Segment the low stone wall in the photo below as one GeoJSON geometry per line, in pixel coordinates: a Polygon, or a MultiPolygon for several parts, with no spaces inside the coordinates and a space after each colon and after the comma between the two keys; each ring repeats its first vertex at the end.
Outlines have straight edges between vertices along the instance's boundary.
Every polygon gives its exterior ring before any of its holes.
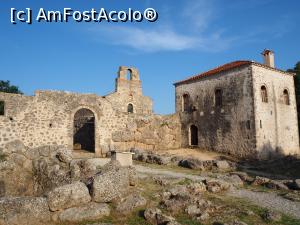
{"type": "Polygon", "coordinates": [[[178,114],[171,115],[164,115],[143,116],[134,118],[131,122],[127,124],[125,128],[112,133],[112,142],[113,140],[112,149],[118,151],[124,151],[132,149],[153,150],[175,149],[181,147],[181,129],[180,120],[178,114]]]}
{"type": "MultiPolygon", "coordinates": [[[[35,96],[25,96],[14,94],[0,93],[0,100],[5,102],[5,115],[0,117],[0,147],[4,147],[6,143],[16,140],[20,140],[24,143],[26,147],[35,148],[47,145],[61,145],[69,149],[73,149],[73,143],[75,127],[74,120],[76,112],[82,109],[89,110],[94,117],[95,134],[94,132],[95,148],[95,153],[99,156],[104,156],[109,150],[127,151],[133,148],[148,150],[178,148],[181,144],[181,127],[179,118],[177,114],[163,116],[152,114],[152,112],[144,113],[137,111],[133,113],[128,113],[121,110],[112,99],[91,94],[81,94],[65,92],[51,91],[37,91],[35,96]]],[[[114,98],[125,100],[127,95],[114,95],[114,98]]],[[[142,99],[143,96],[136,96],[142,99]]]]}

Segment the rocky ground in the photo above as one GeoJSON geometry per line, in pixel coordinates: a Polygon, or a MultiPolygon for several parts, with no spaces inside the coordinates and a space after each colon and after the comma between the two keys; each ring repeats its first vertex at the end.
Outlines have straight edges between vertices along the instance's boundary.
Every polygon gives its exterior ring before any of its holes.
{"type": "Polygon", "coordinates": [[[233,160],[224,160],[224,158],[207,158],[203,160],[182,155],[159,154],[135,150],[134,167],[121,167],[117,161],[110,161],[106,159],[73,159],[72,152],[58,146],[49,146],[33,149],[26,148],[21,142],[15,141],[0,150],[0,225],[102,225],[152,225],[205,224],[222,225],[269,224],[300,225],[300,180],[295,179],[292,175],[288,177],[284,173],[279,179],[275,179],[274,175],[267,170],[260,169],[258,174],[247,164],[242,164],[233,160]]]}

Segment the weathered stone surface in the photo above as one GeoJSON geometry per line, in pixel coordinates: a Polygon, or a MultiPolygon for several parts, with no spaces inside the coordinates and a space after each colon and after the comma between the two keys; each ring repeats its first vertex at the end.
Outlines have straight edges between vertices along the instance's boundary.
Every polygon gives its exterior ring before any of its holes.
{"type": "Polygon", "coordinates": [[[276,222],[280,221],[282,217],[280,213],[274,212],[276,211],[267,210],[262,216],[264,220],[271,222],[276,222]]]}
{"type": "Polygon", "coordinates": [[[227,170],[231,168],[228,162],[224,160],[218,160],[215,162],[215,166],[220,170],[227,170]]]}
{"type": "Polygon", "coordinates": [[[84,224],[87,225],[114,225],[110,223],[87,223],[89,224],[84,224]]]}
{"type": "Polygon", "coordinates": [[[25,146],[22,141],[18,140],[14,140],[14,141],[9,142],[4,146],[6,147],[2,148],[1,154],[8,155],[13,154],[11,153],[25,154],[26,150],[27,150],[25,146]]]}
{"type": "Polygon", "coordinates": [[[300,190],[300,179],[296,179],[294,182],[294,186],[296,190],[300,190]]]}
{"type": "Polygon", "coordinates": [[[248,183],[252,183],[254,180],[255,179],[251,177],[245,172],[236,171],[234,172],[230,172],[231,175],[238,175],[242,180],[243,181],[248,183]]]}
{"type": "Polygon", "coordinates": [[[250,158],[261,157],[265,158],[272,157],[277,153],[289,155],[299,154],[299,140],[298,136],[296,101],[293,93],[290,99],[294,98],[290,104],[291,110],[287,113],[284,106],[283,93],[285,88],[294,90],[294,82],[292,77],[287,77],[280,71],[273,72],[272,69],[249,62],[241,67],[223,70],[217,73],[209,79],[191,79],[185,82],[175,84],[176,92],[176,111],[180,116],[181,123],[182,147],[189,147],[191,143],[192,132],[191,126],[196,127],[194,135],[199,138],[194,143],[198,148],[212,150],[233,155],[240,157],[250,158]],[[275,101],[269,99],[269,105],[262,101],[261,88],[265,88],[268,96],[281,96],[275,101]],[[281,135],[278,140],[268,140],[264,137],[273,137],[277,131],[281,135]],[[290,127],[288,135],[284,135],[286,127],[290,127]],[[275,114],[270,115],[270,111],[274,112],[274,106],[277,109],[275,114]],[[215,99],[220,99],[221,101],[219,106],[215,99]],[[278,120],[270,121],[277,116],[278,120]],[[247,119],[245,115],[247,111],[247,119]]]}
{"type": "Polygon", "coordinates": [[[129,167],[125,169],[129,170],[128,171],[129,178],[129,182],[130,186],[136,186],[138,183],[138,175],[136,169],[133,167],[129,167]]]}
{"type": "Polygon", "coordinates": [[[174,187],[169,189],[168,191],[162,193],[162,200],[160,203],[161,205],[169,211],[173,212],[182,211],[187,204],[188,204],[191,199],[190,193],[189,192],[186,186],[182,185],[178,185],[174,187]]]}
{"type": "Polygon", "coordinates": [[[5,148],[2,149],[2,153],[0,153],[3,156],[0,162],[0,176],[1,190],[0,197],[7,196],[28,196],[34,193],[33,181],[32,166],[32,161],[24,156],[27,150],[23,144],[19,141],[13,141],[12,143],[8,143],[5,148]]]}
{"type": "Polygon", "coordinates": [[[134,209],[138,207],[146,205],[147,201],[146,199],[139,194],[132,194],[128,196],[119,203],[116,208],[117,211],[123,214],[126,214],[130,212],[134,209]]]}
{"type": "Polygon", "coordinates": [[[77,182],[59,187],[58,187],[48,193],[48,201],[49,207],[51,211],[55,211],[63,209],[69,208],[90,202],[91,198],[89,194],[89,191],[85,184],[80,182],[77,182]]]}
{"type": "Polygon", "coordinates": [[[33,160],[33,170],[34,180],[35,192],[37,195],[46,194],[51,190],[55,188],[56,187],[66,184],[70,184],[72,182],[70,170],[69,166],[64,163],[60,163],[55,160],[48,157],[43,157],[36,160],[33,160]]]}
{"type": "Polygon", "coordinates": [[[84,170],[93,171],[97,171],[101,169],[107,162],[106,162],[102,159],[96,158],[93,158],[85,160],[83,164],[83,168],[84,170]]]}
{"type": "Polygon", "coordinates": [[[112,162],[106,165],[103,169],[100,174],[98,174],[93,178],[93,182],[91,187],[92,195],[93,200],[97,202],[110,202],[115,199],[122,197],[128,190],[130,184],[129,177],[129,172],[127,168],[123,168],[116,162],[112,161],[112,162]]]}
{"type": "Polygon", "coordinates": [[[148,222],[154,225],[158,225],[163,224],[172,225],[178,224],[174,218],[170,216],[168,216],[162,213],[160,209],[156,208],[149,208],[145,210],[144,215],[144,216],[147,221],[148,222]]]}
{"type": "Polygon", "coordinates": [[[244,184],[243,180],[239,177],[241,176],[236,175],[232,175],[225,178],[225,180],[229,183],[236,187],[242,187],[244,184]]]}
{"type": "Polygon", "coordinates": [[[185,210],[186,213],[191,216],[196,216],[201,214],[202,210],[195,204],[191,205],[189,205],[185,210]]]}
{"type": "Polygon", "coordinates": [[[67,222],[72,223],[77,222],[75,223],[86,221],[97,220],[110,215],[110,209],[108,205],[107,204],[90,202],[92,203],[90,203],[84,206],[71,208],[65,210],[60,213],[58,217],[61,222],[67,222]]]}
{"type": "Polygon", "coordinates": [[[203,162],[201,160],[192,158],[188,158],[190,159],[186,159],[179,162],[179,166],[185,167],[186,168],[195,169],[204,170],[203,162]]]}
{"type": "Polygon", "coordinates": [[[166,178],[162,177],[154,177],[153,179],[155,183],[160,184],[158,185],[164,186],[168,185],[170,183],[166,178]]]}
{"type": "Polygon", "coordinates": [[[151,153],[152,154],[147,154],[146,160],[144,160],[148,163],[153,163],[161,165],[167,165],[171,163],[171,157],[165,156],[160,155],[151,153]]]}
{"type": "Polygon", "coordinates": [[[172,197],[180,198],[184,198],[183,199],[187,197],[189,194],[187,187],[183,185],[176,185],[176,186],[168,190],[171,194],[172,197]]]}
{"type": "Polygon", "coordinates": [[[206,187],[206,185],[202,182],[196,182],[198,183],[193,183],[188,185],[188,189],[190,189],[192,193],[196,194],[204,192],[207,190],[206,187]]]}
{"type": "Polygon", "coordinates": [[[263,185],[269,183],[271,180],[268,178],[257,176],[256,175],[254,182],[253,180],[252,185],[263,185]]]}
{"type": "Polygon", "coordinates": [[[226,225],[247,225],[247,223],[237,220],[234,221],[229,223],[223,224],[226,225]]]}
{"type": "Polygon", "coordinates": [[[207,186],[207,190],[213,193],[215,193],[226,190],[230,188],[230,184],[222,180],[216,179],[212,179],[208,180],[205,180],[206,186],[207,186]]]}
{"type": "Polygon", "coordinates": [[[273,189],[280,190],[289,190],[289,189],[283,182],[272,180],[270,180],[266,185],[266,187],[273,189]]]}
{"type": "Polygon", "coordinates": [[[67,149],[61,149],[57,152],[56,156],[60,162],[68,163],[71,162],[72,158],[72,151],[67,149]]]}
{"type": "Polygon", "coordinates": [[[46,198],[38,197],[6,197],[0,199],[0,225],[38,225],[51,224],[50,219],[50,213],[47,202],[46,198]]]}

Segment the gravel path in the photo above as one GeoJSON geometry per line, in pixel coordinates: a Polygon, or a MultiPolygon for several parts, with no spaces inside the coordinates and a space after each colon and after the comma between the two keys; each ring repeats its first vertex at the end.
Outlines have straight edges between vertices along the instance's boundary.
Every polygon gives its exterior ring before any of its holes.
{"type": "Polygon", "coordinates": [[[296,218],[300,219],[300,202],[296,202],[289,200],[277,195],[276,193],[260,192],[256,192],[244,189],[233,189],[227,194],[230,196],[249,199],[248,200],[255,204],[272,210],[276,210],[295,217],[296,218]]]}
{"type": "MultiPolygon", "coordinates": [[[[232,188],[228,193],[229,196],[235,197],[242,198],[246,199],[255,204],[269,209],[276,210],[281,212],[295,217],[296,218],[300,219],[300,202],[295,202],[284,198],[274,193],[261,192],[257,192],[249,190],[243,189],[238,189],[232,188]]],[[[196,181],[201,181],[209,177],[193,175],[177,172],[167,170],[151,168],[139,165],[134,166],[140,174],[164,176],[168,178],[187,178],[196,181]]]]}

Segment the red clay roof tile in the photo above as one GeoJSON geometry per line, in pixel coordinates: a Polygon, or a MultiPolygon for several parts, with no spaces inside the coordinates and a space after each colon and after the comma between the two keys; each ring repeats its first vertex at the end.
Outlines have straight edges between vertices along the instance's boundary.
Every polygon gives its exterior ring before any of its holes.
{"type": "Polygon", "coordinates": [[[215,68],[206,72],[202,73],[174,83],[175,86],[178,85],[186,83],[197,80],[203,77],[209,76],[225,71],[235,68],[245,65],[249,65],[252,64],[269,69],[273,70],[290,75],[295,76],[295,73],[292,73],[288,72],[275,68],[270,67],[266,65],[257,62],[246,60],[239,60],[241,61],[237,61],[231,62],[215,68]]]}
{"type": "Polygon", "coordinates": [[[253,63],[250,61],[233,61],[235,62],[228,63],[221,66],[215,68],[206,72],[193,76],[175,83],[175,85],[186,83],[190,81],[198,80],[200,78],[208,76],[232,69],[243,65],[247,65],[253,63]]]}

